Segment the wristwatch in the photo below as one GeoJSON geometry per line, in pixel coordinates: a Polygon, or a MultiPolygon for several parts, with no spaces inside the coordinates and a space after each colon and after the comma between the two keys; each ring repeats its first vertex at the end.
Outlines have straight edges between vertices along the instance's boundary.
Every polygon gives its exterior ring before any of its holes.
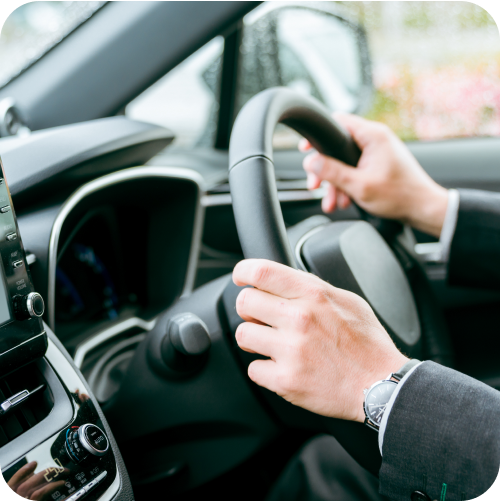
{"type": "Polygon", "coordinates": [[[364,422],[370,428],[378,432],[388,403],[400,380],[414,367],[421,362],[416,359],[412,359],[403,366],[398,372],[390,374],[387,379],[376,382],[370,388],[363,390],[365,397],[364,406],[364,410],[366,418],[364,422]]]}

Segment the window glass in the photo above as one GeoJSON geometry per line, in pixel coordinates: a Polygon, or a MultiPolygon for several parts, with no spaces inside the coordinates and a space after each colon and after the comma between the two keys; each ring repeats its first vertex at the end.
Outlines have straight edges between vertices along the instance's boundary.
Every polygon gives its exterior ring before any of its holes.
{"type": "Polygon", "coordinates": [[[7,19],[2,29],[0,39],[0,87],[6,84],[19,73],[43,55],[89,17],[106,2],[100,1],[56,1],[52,2],[38,1],[23,5],[14,11],[7,19]]]}
{"type": "MultiPolygon", "coordinates": [[[[322,17],[316,12],[299,11],[301,3],[267,2],[246,16],[241,52],[238,109],[257,92],[275,85],[285,85],[318,98],[331,110],[351,111],[388,124],[404,140],[422,140],[474,136],[500,136],[500,37],[494,21],[484,9],[469,2],[312,2],[306,5],[330,13],[322,17]],[[369,52],[368,60],[363,60],[363,50],[349,21],[360,24],[366,32],[369,52]],[[335,14],[346,20],[345,24],[335,21],[335,14]],[[366,85],[366,74],[374,86],[366,85]]],[[[295,147],[298,135],[281,126],[275,133],[275,148],[295,147]]]]}
{"type": "Polygon", "coordinates": [[[450,138],[456,137],[500,135],[500,36],[495,22],[484,9],[468,2],[357,2],[352,6],[347,5],[364,24],[368,32],[373,61],[373,75],[376,90],[372,106],[366,116],[387,123],[404,139],[413,140],[450,138]]]}
{"type": "Polygon", "coordinates": [[[224,44],[222,37],[217,37],[196,52],[171,71],[128,105],[126,109],[126,115],[134,119],[157,124],[171,129],[176,134],[175,145],[186,147],[213,145],[216,129],[216,122],[218,115],[220,78],[222,54],[224,44]]]}

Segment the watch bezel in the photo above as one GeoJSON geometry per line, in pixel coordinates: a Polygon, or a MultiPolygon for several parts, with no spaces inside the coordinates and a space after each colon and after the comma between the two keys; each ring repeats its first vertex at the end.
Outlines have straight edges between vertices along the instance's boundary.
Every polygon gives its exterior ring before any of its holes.
{"type": "MultiPolygon", "coordinates": [[[[384,384],[389,383],[395,386],[397,386],[399,381],[395,381],[391,379],[383,379],[385,380],[378,381],[374,383],[371,387],[366,390],[365,391],[365,397],[363,405],[363,409],[367,420],[369,421],[371,425],[376,427],[378,430],[380,427],[380,425],[374,422],[371,418],[367,411],[367,399],[371,392],[378,386],[384,384]]],[[[394,388],[394,392],[395,390],[397,388],[394,388]]]]}

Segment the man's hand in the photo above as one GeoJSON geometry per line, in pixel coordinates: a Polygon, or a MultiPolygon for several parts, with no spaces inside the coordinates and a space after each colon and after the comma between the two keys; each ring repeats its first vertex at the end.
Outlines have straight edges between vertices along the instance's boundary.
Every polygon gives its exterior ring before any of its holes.
{"type": "Polygon", "coordinates": [[[246,321],[238,327],[236,334],[237,343],[243,350],[268,356],[270,360],[256,360],[249,365],[248,372],[250,379],[276,393],[292,403],[322,415],[350,420],[364,421],[363,402],[363,389],[399,370],[408,360],[398,350],[367,303],[357,295],[332,286],[313,275],[267,260],[248,259],[238,263],[233,272],[233,280],[238,286],[251,285],[255,287],[242,290],[238,296],[236,306],[238,314],[246,321]]]}
{"type": "MultiPolygon", "coordinates": [[[[335,119],[349,131],[363,153],[356,169],[335,159],[321,155],[315,152],[305,158],[303,165],[308,175],[308,189],[317,189],[322,181],[328,181],[328,191],[322,203],[324,212],[331,212],[337,207],[346,208],[352,199],[360,206],[372,214],[380,217],[399,220],[420,230],[439,237],[446,212],[448,197],[447,190],[433,181],[423,169],[402,141],[385,125],[348,114],[336,114],[335,119]]],[[[298,147],[303,151],[309,150],[312,146],[304,139],[298,147]]]]}

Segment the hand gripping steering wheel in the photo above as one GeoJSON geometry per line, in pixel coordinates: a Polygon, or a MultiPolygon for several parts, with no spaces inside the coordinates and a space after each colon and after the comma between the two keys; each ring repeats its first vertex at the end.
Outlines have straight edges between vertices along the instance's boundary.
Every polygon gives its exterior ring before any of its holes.
{"type": "MultiPolygon", "coordinates": [[[[232,131],[229,153],[229,179],[234,213],[239,237],[245,258],[266,258],[294,268],[301,267],[319,276],[333,285],[359,294],[367,300],[399,348],[410,357],[432,359],[445,364],[451,364],[451,347],[442,315],[436,304],[424,271],[418,262],[395,236],[403,227],[398,223],[370,217],[360,210],[363,221],[333,222],[323,219],[320,224],[303,225],[306,229],[292,247],[280,206],[275,178],[272,142],[274,130],[278,122],[287,125],[309,140],[316,150],[353,166],[357,165],[361,152],[351,136],[331,118],[327,110],[315,99],[298,94],[286,88],[271,88],[253,97],[243,108],[237,118],[232,131]],[[382,231],[383,239],[375,228],[382,231]]],[[[359,424],[316,416],[294,407],[266,390],[259,389],[280,419],[290,426],[306,426],[332,433],[356,460],[376,474],[381,464],[375,433],[359,424]]],[[[243,360],[248,363],[248,354],[242,355],[243,360]]]]}

